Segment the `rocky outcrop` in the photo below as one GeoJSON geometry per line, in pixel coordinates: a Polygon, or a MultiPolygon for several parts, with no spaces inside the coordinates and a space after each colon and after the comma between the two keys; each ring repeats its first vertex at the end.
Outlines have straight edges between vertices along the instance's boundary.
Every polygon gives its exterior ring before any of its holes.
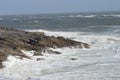
{"type": "Polygon", "coordinates": [[[21,50],[33,50],[37,51],[33,54],[36,55],[44,55],[40,53],[43,51],[47,51],[46,50],[50,53],[56,54],[60,54],[60,52],[52,51],[53,50],[48,50],[48,48],[55,48],[70,47],[76,47],[83,48],[81,47],[89,48],[89,45],[87,43],[79,42],[68,39],[66,39],[62,37],[47,36],[42,32],[30,32],[22,31],[14,29],[10,29],[1,27],[0,30],[0,68],[2,68],[3,67],[1,62],[5,60],[6,59],[8,55],[19,56],[23,58],[29,58],[29,57],[22,53],[21,50]]]}

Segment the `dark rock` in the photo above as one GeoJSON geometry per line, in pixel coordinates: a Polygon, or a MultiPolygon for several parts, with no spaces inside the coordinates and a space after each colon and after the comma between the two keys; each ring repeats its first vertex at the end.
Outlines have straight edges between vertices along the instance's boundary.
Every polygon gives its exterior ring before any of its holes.
{"type": "Polygon", "coordinates": [[[34,55],[32,56],[42,56],[44,55],[40,52],[34,52],[34,55]]]}
{"type": "MultiPolygon", "coordinates": [[[[81,47],[89,48],[89,45],[86,43],[75,41],[68,39],[66,39],[62,37],[47,36],[42,32],[30,32],[22,31],[10,28],[10,29],[8,28],[0,27],[0,69],[2,66],[2,61],[6,60],[6,58],[10,55],[15,56],[19,56],[22,58],[20,59],[25,58],[31,59],[30,58],[30,57],[22,53],[21,50],[34,50],[37,52],[33,54],[36,55],[42,55],[41,52],[50,48],[55,48],[70,47],[76,47],[83,48],[81,47]]],[[[54,54],[61,54],[61,53],[56,51],[48,50],[49,53],[54,54]]]]}
{"type": "Polygon", "coordinates": [[[70,58],[70,60],[77,60],[77,58],[70,58]]]}
{"type": "Polygon", "coordinates": [[[50,50],[46,49],[48,50],[44,51],[50,54],[61,54],[61,53],[57,51],[50,50]]]}
{"type": "Polygon", "coordinates": [[[37,58],[36,60],[38,61],[42,60],[46,60],[43,58],[37,58]]]}

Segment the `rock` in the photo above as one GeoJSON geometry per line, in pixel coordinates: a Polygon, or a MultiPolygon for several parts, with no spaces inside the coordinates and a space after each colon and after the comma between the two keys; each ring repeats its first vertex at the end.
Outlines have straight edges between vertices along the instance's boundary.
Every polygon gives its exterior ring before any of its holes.
{"type": "Polygon", "coordinates": [[[70,60],[77,60],[77,58],[70,58],[70,60]]]}
{"type": "Polygon", "coordinates": [[[40,52],[34,52],[34,55],[32,56],[42,56],[44,55],[40,52]]]}
{"type": "Polygon", "coordinates": [[[47,49],[51,48],[55,48],[70,47],[76,47],[83,48],[81,47],[89,48],[89,44],[81,42],[75,41],[68,39],[63,38],[65,37],[57,37],[51,36],[47,36],[42,32],[28,32],[14,29],[10,28],[8,28],[0,27],[0,69],[2,66],[2,61],[6,60],[9,55],[15,56],[19,56],[22,58],[20,59],[25,58],[31,59],[30,58],[30,57],[22,53],[21,50],[33,50],[37,52],[33,54],[36,56],[37,55],[43,55],[40,53],[44,50],[48,50],[48,51],[49,53],[54,54],[61,54],[60,52],[49,50],[47,49]]]}
{"type": "Polygon", "coordinates": [[[1,68],[5,67],[2,65],[2,61],[6,61],[5,60],[7,57],[6,53],[0,52],[0,68],[1,68]]]}
{"type": "Polygon", "coordinates": [[[38,61],[42,60],[46,60],[43,58],[37,58],[36,60],[38,61]]]}
{"type": "Polygon", "coordinates": [[[86,48],[90,48],[89,44],[85,43],[83,43],[84,47],[86,48]]]}
{"type": "Polygon", "coordinates": [[[50,54],[62,54],[60,52],[51,50],[49,49],[47,49],[43,52],[45,53],[46,52],[50,54]]]}

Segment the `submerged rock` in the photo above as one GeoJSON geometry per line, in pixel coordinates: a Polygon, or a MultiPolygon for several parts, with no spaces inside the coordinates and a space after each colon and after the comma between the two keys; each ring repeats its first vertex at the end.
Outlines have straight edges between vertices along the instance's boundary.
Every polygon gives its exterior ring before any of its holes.
{"type": "Polygon", "coordinates": [[[44,58],[37,58],[36,61],[46,60],[44,58]]]}
{"type": "Polygon", "coordinates": [[[77,60],[77,58],[70,58],[70,60],[77,60]]]}
{"type": "MultiPolygon", "coordinates": [[[[5,28],[1,27],[0,30],[0,68],[4,67],[2,65],[2,61],[6,60],[6,58],[10,55],[15,56],[19,56],[25,58],[31,58],[21,52],[21,50],[34,50],[37,52],[33,54],[36,55],[43,55],[40,53],[44,50],[47,50],[49,48],[55,48],[70,47],[76,47],[83,48],[81,47],[89,48],[89,44],[81,42],[74,41],[69,39],[66,39],[62,37],[47,36],[42,32],[30,32],[22,31],[14,29],[5,28]]],[[[61,53],[56,51],[48,50],[48,52],[55,54],[61,54],[61,53]]]]}

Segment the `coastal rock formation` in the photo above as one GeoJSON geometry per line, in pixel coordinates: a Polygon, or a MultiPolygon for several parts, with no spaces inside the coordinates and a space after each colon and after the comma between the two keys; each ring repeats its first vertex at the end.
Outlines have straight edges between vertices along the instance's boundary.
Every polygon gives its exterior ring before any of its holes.
{"type": "Polygon", "coordinates": [[[6,28],[1,27],[0,30],[0,68],[4,67],[2,65],[2,61],[6,60],[6,59],[9,55],[16,56],[20,56],[22,58],[30,58],[30,57],[22,53],[21,50],[33,50],[37,51],[33,54],[36,55],[44,55],[40,53],[43,51],[48,51],[50,53],[56,54],[60,54],[60,52],[49,50],[49,48],[55,48],[70,47],[76,47],[83,48],[81,47],[88,48],[89,48],[89,45],[87,43],[79,42],[68,39],[66,39],[62,37],[47,36],[42,32],[30,32],[22,31],[14,29],[6,28]]]}

